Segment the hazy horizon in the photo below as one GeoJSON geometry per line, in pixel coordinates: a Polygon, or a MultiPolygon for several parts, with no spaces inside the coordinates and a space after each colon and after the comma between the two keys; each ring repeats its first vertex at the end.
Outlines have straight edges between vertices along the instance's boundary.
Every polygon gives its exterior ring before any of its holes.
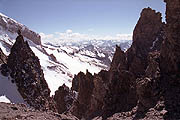
{"type": "Polygon", "coordinates": [[[163,17],[164,22],[165,7],[165,3],[163,1],[151,0],[140,0],[136,1],[124,0],[118,1],[120,0],[85,0],[52,0],[54,1],[46,0],[47,1],[41,0],[32,1],[24,0],[0,0],[0,12],[12,18],[25,25],[29,28],[39,33],[45,39],[58,39],[58,37],[72,39],[70,38],[91,39],[131,39],[132,33],[135,26],[140,16],[142,9],[146,7],[150,7],[155,10],[161,12],[163,17]]]}

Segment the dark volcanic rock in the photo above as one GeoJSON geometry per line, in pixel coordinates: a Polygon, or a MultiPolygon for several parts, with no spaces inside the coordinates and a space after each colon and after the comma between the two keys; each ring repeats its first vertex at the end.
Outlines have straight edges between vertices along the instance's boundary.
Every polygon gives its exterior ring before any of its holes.
{"type": "Polygon", "coordinates": [[[117,70],[117,69],[120,70],[127,70],[127,63],[126,56],[124,52],[125,51],[122,51],[120,47],[116,45],[116,50],[114,54],[110,69],[110,71],[117,70]]]}
{"type": "Polygon", "coordinates": [[[180,37],[180,13],[179,15],[180,9],[180,1],[176,0],[171,1],[169,0],[165,0],[166,4],[167,2],[166,9],[166,17],[167,25],[166,34],[166,38],[162,46],[161,53],[161,68],[163,73],[166,74],[179,74],[180,72],[180,37]]]}
{"type": "Polygon", "coordinates": [[[161,13],[155,11],[150,8],[146,8],[141,12],[141,16],[133,32],[133,41],[132,46],[128,49],[127,53],[128,65],[130,71],[138,77],[139,77],[142,75],[144,75],[145,71],[146,68],[148,63],[147,58],[149,52],[156,50],[160,50],[161,44],[163,40],[164,34],[164,25],[162,22],[162,20],[161,13]]]}
{"type": "Polygon", "coordinates": [[[72,105],[72,104],[74,100],[75,94],[71,91],[70,90],[64,83],[63,85],[59,87],[57,91],[55,91],[54,100],[55,100],[58,112],[58,113],[62,113],[68,111],[72,105]]]}
{"type": "Polygon", "coordinates": [[[46,109],[56,110],[54,103],[54,102],[50,96],[50,89],[49,89],[45,79],[44,80],[44,75],[40,65],[39,59],[38,58],[33,52],[30,48],[27,42],[24,41],[23,36],[19,34],[19,35],[16,39],[16,41],[12,48],[11,47],[11,52],[9,56],[8,57],[7,64],[10,69],[11,72],[10,73],[11,76],[14,80],[18,88],[18,90],[26,102],[31,106],[37,109],[48,110],[46,109]]]}
{"type": "Polygon", "coordinates": [[[104,100],[106,93],[108,89],[109,78],[109,74],[108,71],[103,70],[101,71],[97,74],[94,75],[93,84],[94,82],[94,87],[91,97],[90,107],[87,113],[87,118],[91,119],[94,118],[94,117],[99,115],[102,114],[103,109],[104,105],[104,100]]]}
{"type": "Polygon", "coordinates": [[[166,4],[166,19],[167,23],[166,34],[166,38],[162,45],[160,63],[161,75],[162,79],[161,81],[161,85],[164,91],[165,107],[168,112],[167,113],[165,116],[165,119],[179,119],[180,117],[180,71],[180,21],[180,1],[178,0],[169,1],[171,0],[165,0],[166,4]]]}
{"type": "Polygon", "coordinates": [[[77,75],[77,78],[81,78],[78,81],[79,85],[78,86],[78,96],[76,102],[75,100],[71,109],[72,114],[78,117],[79,118],[86,118],[86,114],[88,111],[90,107],[91,98],[93,89],[94,87],[93,78],[94,78],[92,74],[87,71],[87,73],[85,74],[81,72],[77,75]]]}
{"type": "Polygon", "coordinates": [[[136,86],[135,82],[135,78],[133,74],[127,70],[127,63],[126,54],[118,47],[116,47],[116,51],[113,58],[110,70],[109,71],[109,80],[107,92],[104,98],[103,116],[106,118],[114,113],[122,111],[126,111],[130,109],[135,106],[137,102],[136,95],[136,90],[135,86],[136,86]]]}
{"type": "MultiPolygon", "coordinates": [[[[123,52],[120,47],[116,46],[116,51],[113,58],[110,69],[109,71],[102,71],[98,74],[94,75],[94,78],[90,82],[86,81],[84,86],[88,86],[90,92],[86,94],[86,99],[84,94],[79,94],[78,96],[86,105],[83,110],[83,114],[74,114],[80,118],[83,117],[87,119],[90,119],[96,116],[101,115],[104,120],[115,113],[120,112],[126,112],[131,111],[135,106],[137,112],[148,110],[151,107],[155,106],[158,98],[159,98],[159,91],[160,91],[158,87],[160,79],[159,56],[159,51],[161,47],[161,44],[164,39],[164,30],[165,26],[161,20],[161,14],[155,11],[150,8],[145,8],[142,12],[139,20],[134,30],[133,37],[133,42],[131,48],[127,52],[123,52]],[[150,54],[148,53],[153,52],[150,54]]],[[[83,73],[79,73],[73,80],[73,85],[72,89],[77,91],[81,91],[79,82],[87,79],[83,73]]],[[[81,107],[76,108],[73,112],[78,111],[81,107]]],[[[75,106],[80,106],[81,103],[77,103],[79,104],[75,106]]]]}
{"type": "Polygon", "coordinates": [[[113,71],[109,74],[111,74],[111,78],[110,79],[111,81],[108,86],[108,90],[106,95],[104,99],[104,102],[103,115],[105,118],[113,114],[114,113],[122,111],[126,111],[131,109],[136,105],[137,101],[136,95],[135,78],[133,74],[131,72],[123,70],[121,71],[115,70],[117,71],[113,71]]]}

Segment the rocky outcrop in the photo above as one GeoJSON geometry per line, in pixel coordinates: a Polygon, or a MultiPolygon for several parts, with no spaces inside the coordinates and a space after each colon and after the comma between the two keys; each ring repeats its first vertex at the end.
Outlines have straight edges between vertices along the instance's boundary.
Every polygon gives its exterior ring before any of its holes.
{"type": "Polygon", "coordinates": [[[130,109],[135,106],[137,101],[136,97],[135,78],[133,74],[127,70],[127,62],[126,55],[117,45],[116,50],[116,51],[113,58],[110,70],[109,71],[109,80],[107,92],[104,98],[103,113],[103,117],[105,118],[112,115],[112,114],[117,112],[120,111],[126,111],[130,109]]]}
{"type": "MultiPolygon", "coordinates": [[[[150,108],[155,106],[160,96],[161,89],[159,88],[160,76],[160,70],[159,66],[160,58],[159,60],[161,44],[164,39],[164,32],[165,26],[161,19],[161,14],[155,11],[150,8],[145,8],[142,12],[139,20],[134,30],[133,37],[133,42],[131,48],[127,52],[123,52],[120,47],[116,46],[116,51],[113,58],[109,71],[102,71],[94,76],[90,83],[87,80],[84,85],[90,92],[86,94],[86,98],[82,94],[78,94],[78,98],[83,99],[87,99],[91,101],[82,102],[80,103],[85,103],[87,107],[82,111],[87,111],[82,114],[78,114],[79,118],[83,117],[87,119],[91,119],[96,116],[101,115],[103,120],[107,118],[115,113],[122,112],[129,114],[128,111],[131,111],[132,114],[139,113],[144,113],[150,108]],[[133,113],[133,108],[135,112],[133,113]]],[[[80,81],[87,79],[83,73],[79,73],[73,80],[73,85],[72,89],[80,92],[80,81]]],[[[76,107],[73,112],[76,117],[77,115],[75,111],[79,111],[80,107],[78,108],[76,107]]],[[[79,102],[76,106],[80,106],[79,102]]]]}
{"type": "Polygon", "coordinates": [[[164,38],[164,29],[165,25],[162,22],[162,20],[161,13],[155,11],[150,8],[144,8],[141,13],[141,16],[137,23],[133,32],[133,41],[132,46],[128,49],[127,53],[128,65],[129,72],[130,71],[137,77],[141,77],[139,76],[144,75],[146,67],[147,67],[148,63],[147,59],[148,55],[149,52],[157,50],[160,50],[161,44],[164,38]]]}
{"type": "Polygon", "coordinates": [[[16,34],[17,31],[20,30],[22,31],[22,35],[28,39],[34,42],[35,44],[40,45],[41,45],[41,39],[40,35],[30,30],[25,26],[16,22],[16,21],[10,18],[9,18],[6,16],[0,13],[0,25],[2,28],[3,29],[15,34],[16,34]]]}
{"type": "Polygon", "coordinates": [[[59,87],[57,91],[55,93],[54,97],[53,97],[56,103],[56,108],[57,106],[58,113],[62,113],[68,111],[72,105],[73,102],[75,98],[75,93],[73,93],[64,83],[63,85],[59,87]]]}
{"type": "MultiPolygon", "coordinates": [[[[73,84],[75,84],[74,86],[76,85],[77,93],[78,93],[77,99],[75,100],[73,105],[71,109],[72,114],[78,117],[78,118],[91,119],[98,115],[102,114],[104,99],[102,98],[104,98],[106,94],[109,75],[108,71],[102,70],[102,71],[97,74],[96,73],[93,77],[87,70],[87,73],[85,74],[81,72],[77,75],[75,76],[73,84]],[[76,84],[79,83],[77,86],[76,84]],[[77,81],[79,82],[74,82],[77,81]]],[[[71,88],[75,89],[73,87],[71,88]]]]}
{"type": "Polygon", "coordinates": [[[122,51],[120,47],[116,45],[116,50],[114,54],[110,69],[110,71],[113,71],[118,69],[119,70],[127,70],[127,63],[126,56],[124,52],[125,51],[122,51]]]}
{"type": "MultiPolygon", "coordinates": [[[[147,100],[144,96],[150,91],[152,91],[151,84],[151,83],[148,77],[146,80],[146,74],[150,75],[154,72],[156,72],[158,65],[154,66],[156,64],[153,60],[149,63],[148,58],[149,52],[155,51],[159,51],[161,46],[160,46],[164,38],[164,25],[161,20],[161,14],[150,8],[145,8],[142,12],[139,20],[134,30],[133,35],[133,41],[132,45],[125,54],[117,46],[113,59],[110,70],[109,71],[110,76],[109,79],[109,87],[108,91],[104,100],[105,101],[104,106],[104,116],[105,118],[113,114],[113,113],[120,112],[128,111],[130,110],[138,104],[141,105],[139,104],[147,105],[148,101],[150,105],[145,106],[145,108],[153,104],[150,103],[151,102],[153,102],[149,99],[147,100]]],[[[150,93],[150,97],[152,96],[150,93]]]]}
{"type": "Polygon", "coordinates": [[[44,75],[40,65],[39,59],[38,58],[33,52],[30,48],[27,42],[24,41],[23,37],[19,32],[19,36],[16,39],[16,41],[12,48],[11,47],[11,52],[9,56],[8,55],[7,65],[10,70],[10,74],[18,88],[18,92],[19,91],[21,95],[28,104],[36,109],[47,110],[51,110],[56,111],[55,105],[53,100],[50,96],[50,90],[46,81],[44,78],[44,75]]]}
{"type": "Polygon", "coordinates": [[[166,17],[167,25],[166,34],[166,38],[162,46],[161,53],[161,68],[163,73],[166,74],[179,74],[180,70],[180,52],[179,54],[180,46],[180,35],[179,37],[180,31],[180,21],[179,23],[180,17],[180,13],[179,15],[180,9],[180,1],[176,0],[171,1],[169,0],[165,0],[166,4],[167,2],[166,9],[166,17]]]}
{"type": "Polygon", "coordinates": [[[79,118],[87,118],[87,116],[86,115],[90,107],[92,92],[94,87],[93,78],[94,78],[92,74],[87,71],[87,73],[85,74],[81,72],[77,75],[77,78],[81,78],[79,79],[78,80],[78,95],[77,100],[75,100],[71,109],[72,114],[78,117],[79,118]]]}
{"type": "Polygon", "coordinates": [[[160,90],[161,92],[160,85],[160,73],[159,62],[160,52],[152,52],[150,53],[149,54],[149,61],[148,66],[143,77],[139,78],[136,80],[137,84],[136,86],[137,90],[138,102],[138,112],[144,112],[150,108],[153,108],[156,104],[160,96],[160,90]]]}
{"type": "Polygon", "coordinates": [[[160,67],[162,80],[161,81],[161,85],[163,89],[164,93],[163,95],[165,103],[165,107],[168,112],[167,113],[165,117],[167,119],[179,119],[180,117],[180,104],[179,106],[180,100],[180,75],[180,29],[180,5],[180,1],[178,0],[169,1],[171,0],[165,0],[166,4],[166,20],[167,24],[166,31],[166,38],[162,45],[161,53],[160,58],[160,67]]]}
{"type": "Polygon", "coordinates": [[[89,110],[88,111],[86,114],[87,120],[87,118],[91,119],[98,115],[102,114],[103,109],[104,105],[104,99],[107,92],[109,80],[108,77],[109,79],[109,75],[108,71],[103,70],[101,71],[97,74],[94,75],[94,79],[93,80],[94,86],[91,97],[89,110]]]}

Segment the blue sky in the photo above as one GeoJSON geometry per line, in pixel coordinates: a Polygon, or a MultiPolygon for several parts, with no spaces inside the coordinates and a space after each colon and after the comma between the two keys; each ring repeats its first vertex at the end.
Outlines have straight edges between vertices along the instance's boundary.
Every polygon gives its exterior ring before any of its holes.
{"type": "MultiPolygon", "coordinates": [[[[52,34],[56,32],[64,32],[69,29],[74,32],[83,34],[104,35],[128,34],[132,33],[136,23],[139,18],[141,10],[146,7],[150,7],[160,12],[165,13],[165,3],[161,0],[0,0],[0,12],[10,17],[27,26],[31,29],[37,32],[42,32],[46,34],[52,34]]],[[[165,15],[163,13],[163,18],[165,15]]]]}

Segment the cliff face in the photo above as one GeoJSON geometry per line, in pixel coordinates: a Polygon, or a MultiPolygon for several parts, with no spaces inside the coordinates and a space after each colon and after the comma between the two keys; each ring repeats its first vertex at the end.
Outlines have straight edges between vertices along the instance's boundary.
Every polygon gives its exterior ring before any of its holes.
{"type": "Polygon", "coordinates": [[[165,25],[162,22],[162,20],[161,13],[155,11],[150,8],[146,8],[142,10],[140,19],[138,21],[133,32],[133,41],[132,45],[128,51],[127,50],[128,67],[129,71],[131,71],[137,77],[141,77],[139,76],[144,75],[145,70],[148,64],[147,59],[148,53],[152,51],[158,50],[159,52],[161,45],[161,44],[164,38],[164,29],[165,25]]]}
{"type": "Polygon", "coordinates": [[[0,49],[0,64],[8,63],[7,62],[7,57],[3,52],[1,48],[0,49]]]}
{"type": "Polygon", "coordinates": [[[161,67],[162,71],[166,74],[174,74],[174,73],[178,74],[180,71],[180,55],[179,51],[180,49],[180,35],[179,37],[180,31],[180,21],[179,23],[180,16],[179,11],[180,13],[180,1],[176,0],[171,1],[169,0],[165,0],[166,4],[167,4],[166,11],[166,19],[167,23],[166,34],[166,38],[162,46],[161,53],[161,67]]]}
{"type": "Polygon", "coordinates": [[[176,119],[180,118],[180,104],[179,106],[180,99],[180,95],[179,97],[180,91],[180,65],[180,21],[180,1],[178,0],[169,1],[171,0],[165,0],[166,4],[166,19],[167,23],[166,34],[166,38],[162,45],[161,53],[160,58],[160,66],[162,81],[161,79],[161,84],[163,88],[164,92],[164,95],[165,107],[168,112],[165,118],[170,119],[176,119]]]}
{"type": "Polygon", "coordinates": [[[50,89],[49,89],[45,79],[44,80],[44,75],[40,65],[39,59],[38,59],[30,48],[27,42],[25,42],[22,35],[19,35],[16,39],[16,41],[12,48],[11,47],[11,52],[9,56],[8,55],[7,65],[10,70],[10,74],[16,84],[21,95],[28,104],[33,107],[37,109],[45,110],[50,109],[56,111],[55,106],[53,101],[50,97],[50,89]]]}

